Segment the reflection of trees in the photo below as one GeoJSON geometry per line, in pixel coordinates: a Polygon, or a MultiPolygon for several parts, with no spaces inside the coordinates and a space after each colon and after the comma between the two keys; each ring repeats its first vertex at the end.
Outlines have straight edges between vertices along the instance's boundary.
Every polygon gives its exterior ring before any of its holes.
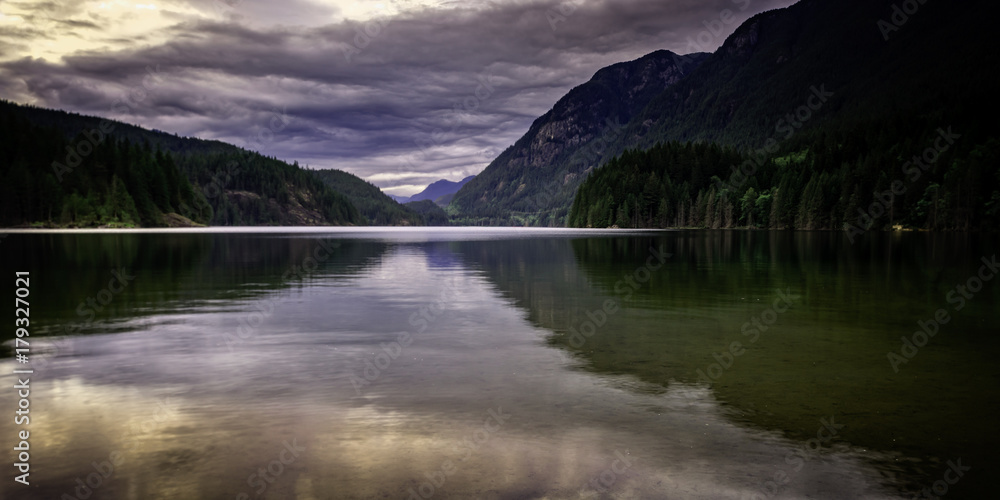
{"type": "Polygon", "coordinates": [[[994,361],[1000,350],[995,333],[999,325],[991,311],[998,303],[996,290],[985,288],[925,349],[897,375],[889,368],[885,353],[899,349],[901,335],[911,334],[919,320],[946,306],[945,292],[977,269],[980,256],[994,254],[995,238],[965,235],[877,234],[850,244],[841,232],[670,232],[658,237],[596,238],[458,244],[460,253],[528,314],[530,322],[553,332],[545,341],[575,354],[588,371],[604,374],[626,374],[663,387],[674,381],[697,382],[697,370],[707,368],[735,340],[747,348],[712,386],[714,394],[742,420],[805,440],[814,435],[819,417],[842,416],[842,439],[855,445],[916,456],[945,458],[956,449],[988,460],[991,444],[983,441],[1000,406],[996,393],[984,393],[984,388],[1000,385],[1000,370],[994,361]],[[752,345],[740,332],[743,324],[769,307],[780,287],[800,296],[796,304],[752,345]],[[616,291],[615,284],[644,264],[651,244],[661,245],[674,256],[626,302],[616,291]],[[596,309],[608,298],[618,299],[623,308],[582,345],[570,343],[567,332],[587,319],[585,312],[596,309]],[[963,427],[951,426],[945,415],[962,415],[963,427]]]}
{"type": "Polygon", "coordinates": [[[387,244],[360,240],[326,240],[326,251],[313,272],[301,270],[320,245],[318,239],[306,237],[282,237],[271,234],[217,234],[195,233],[143,234],[109,233],[105,234],[46,234],[12,235],[0,247],[4,267],[10,271],[27,270],[31,272],[33,334],[59,335],[66,333],[94,333],[93,329],[77,328],[86,318],[77,313],[78,305],[108,286],[112,270],[124,269],[136,277],[95,315],[95,325],[104,320],[118,321],[164,312],[184,312],[208,301],[247,299],[301,284],[301,280],[332,275],[342,276],[357,275],[386,251],[387,244]]]}

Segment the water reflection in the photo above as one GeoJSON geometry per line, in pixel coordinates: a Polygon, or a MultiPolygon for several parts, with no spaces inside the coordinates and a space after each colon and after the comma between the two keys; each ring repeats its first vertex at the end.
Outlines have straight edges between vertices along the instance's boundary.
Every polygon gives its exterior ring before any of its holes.
{"type": "MultiPolygon", "coordinates": [[[[736,421],[779,432],[798,440],[807,440],[816,433],[816,419],[837,414],[846,425],[839,437],[861,448],[883,452],[874,464],[909,490],[924,489],[926,477],[938,477],[957,454],[988,468],[997,466],[992,451],[998,443],[992,426],[999,407],[1000,370],[994,361],[1000,350],[995,334],[1000,324],[992,313],[1000,296],[987,286],[965,304],[927,348],[895,374],[885,355],[900,350],[900,336],[911,336],[919,320],[931,318],[939,308],[953,308],[945,299],[950,289],[977,273],[982,257],[995,255],[995,239],[955,235],[874,235],[853,245],[840,233],[714,232],[674,232],[658,238],[579,239],[561,246],[558,241],[511,244],[500,252],[467,252],[518,305],[530,309],[529,319],[552,332],[548,343],[573,353],[587,372],[632,375],[656,388],[678,383],[708,383],[736,421]],[[627,284],[648,262],[651,247],[670,252],[673,256],[638,287],[627,284]],[[622,307],[582,343],[578,334],[602,317],[603,304],[610,299],[622,307]],[[796,298],[791,307],[778,315],[768,310],[787,293],[796,298]],[[533,253],[517,246],[526,244],[538,246],[533,253]],[[580,267],[560,265],[573,257],[580,267]],[[742,343],[732,356],[732,342],[742,343]]],[[[969,491],[985,491],[990,485],[972,479],[961,485],[969,491]]]]}
{"type": "MultiPolygon", "coordinates": [[[[914,360],[927,364],[895,379],[864,364],[869,353],[881,363],[896,334],[885,310],[923,311],[925,304],[913,296],[852,312],[859,289],[884,297],[898,281],[923,282],[909,275],[903,255],[896,271],[886,271],[877,259],[846,258],[835,242],[740,238],[716,241],[712,235],[663,234],[579,239],[484,233],[474,237],[407,232],[404,237],[302,234],[170,235],[168,247],[182,254],[168,261],[158,242],[164,235],[12,236],[3,243],[4,261],[33,265],[32,297],[51,301],[36,314],[48,332],[59,333],[63,323],[79,321],[72,309],[108,281],[102,273],[81,271],[89,266],[130,266],[137,278],[82,335],[49,339],[61,347],[32,380],[32,487],[0,484],[6,498],[56,498],[92,490],[92,498],[409,498],[748,498],[775,494],[790,498],[891,497],[907,484],[885,477],[894,458],[929,460],[934,456],[925,436],[912,446],[872,444],[882,432],[917,440],[905,426],[941,426],[950,413],[900,411],[931,392],[927,372],[959,355],[982,377],[996,376],[984,354],[944,341],[914,360]],[[803,298],[717,382],[705,386],[694,373],[740,333],[740,325],[780,286],[792,287],[803,298]],[[665,249],[674,255],[626,300],[614,284],[647,260],[650,246],[665,249]],[[621,306],[581,347],[570,343],[567,334],[611,298],[621,306]],[[339,243],[312,271],[282,276],[311,257],[322,239],[339,243]],[[59,287],[53,268],[79,278],[71,287],[59,287]],[[813,452],[808,439],[838,433],[813,452]],[[874,325],[858,322],[883,311],[874,325]]],[[[966,436],[943,436],[951,448],[969,454],[980,416],[968,399],[977,396],[986,409],[996,404],[991,385],[952,392],[953,411],[972,412],[966,436]]],[[[994,324],[979,314],[997,300],[986,294],[953,337],[975,337],[994,324]]],[[[13,407],[12,390],[0,392],[3,407],[13,407]]],[[[8,383],[13,362],[4,360],[0,372],[8,383]]],[[[16,428],[4,418],[0,434],[10,436],[16,428]]],[[[925,284],[922,297],[936,297],[925,284]]]]}

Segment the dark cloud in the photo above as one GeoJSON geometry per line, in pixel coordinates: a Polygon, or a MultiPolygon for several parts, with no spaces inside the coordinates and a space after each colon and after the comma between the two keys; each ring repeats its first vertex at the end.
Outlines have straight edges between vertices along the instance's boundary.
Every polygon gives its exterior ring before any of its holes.
{"type": "Polygon", "coordinates": [[[58,24],[74,28],[100,29],[99,25],[91,21],[81,20],[59,20],[58,24]]]}
{"type": "MultiPolygon", "coordinates": [[[[297,11],[276,4],[217,1],[190,5],[218,11],[212,19],[190,15],[179,8],[161,13],[172,24],[140,44],[115,42],[116,33],[98,33],[114,50],[71,53],[56,62],[26,57],[12,58],[20,49],[5,47],[0,65],[0,90],[7,98],[119,119],[185,135],[218,139],[319,168],[340,168],[370,179],[382,187],[417,187],[442,177],[454,179],[476,172],[526,131],[532,120],[549,109],[562,94],[591,77],[601,67],[664,48],[680,53],[715,49],[736,26],[754,13],[791,4],[790,0],[634,1],[487,3],[474,7],[412,9],[394,17],[364,22],[296,23],[304,15],[330,20],[341,13],[337,8],[299,2],[297,11]],[[735,19],[727,24],[719,20],[726,8],[735,19]]],[[[99,20],[66,20],[62,24],[79,29],[98,27],[99,20]]],[[[81,14],[79,6],[58,6],[68,17],[81,14]]],[[[14,32],[2,28],[0,40],[6,43],[14,32]]],[[[52,35],[45,33],[28,33],[28,41],[52,35]]]]}

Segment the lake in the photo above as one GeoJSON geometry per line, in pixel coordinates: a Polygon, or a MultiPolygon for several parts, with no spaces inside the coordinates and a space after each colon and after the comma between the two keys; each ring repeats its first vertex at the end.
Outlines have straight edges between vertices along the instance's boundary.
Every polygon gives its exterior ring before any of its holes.
{"type": "Polygon", "coordinates": [[[15,362],[14,327],[3,331],[0,437],[9,445],[1,497],[10,499],[657,498],[904,498],[944,494],[948,499],[986,496],[998,467],[1000,290],[992,279],[998,239],[995,235],[875,233],[849,240],[844,233],[741,231],[616,231],[460,228],[214,228],[184,231],[17,232],[0,240],[0,259],[11,286],[18,271],[30,272],[29,363],[15,362]],[[30,485],[15,483],[18,433],[30,430],[30,485]],[[17,383],[30,377],[30,424],[16,425],[17,383]]]}

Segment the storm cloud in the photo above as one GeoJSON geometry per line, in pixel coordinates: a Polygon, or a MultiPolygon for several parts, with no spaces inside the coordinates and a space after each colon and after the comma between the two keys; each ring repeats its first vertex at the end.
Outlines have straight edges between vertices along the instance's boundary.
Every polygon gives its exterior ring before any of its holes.
{"type": "Polygon", "coordinates": [[[715,50],[740,23],[756,13],[794,3],[788,0],[652,0],[435,2],[431,1],[342,2],[215,0],[136,3],[115,1],[15,2],[0,4],[0,96],[13,101],[107,117],[181,135],[221,140],[314,168],[338,168],[358,175],[394,194],[412,194],[440,177],[455,180],[478,172],[521,135],[568,90],[588,80],[599,68],[664,48],[681,54],[715,50]]]}

